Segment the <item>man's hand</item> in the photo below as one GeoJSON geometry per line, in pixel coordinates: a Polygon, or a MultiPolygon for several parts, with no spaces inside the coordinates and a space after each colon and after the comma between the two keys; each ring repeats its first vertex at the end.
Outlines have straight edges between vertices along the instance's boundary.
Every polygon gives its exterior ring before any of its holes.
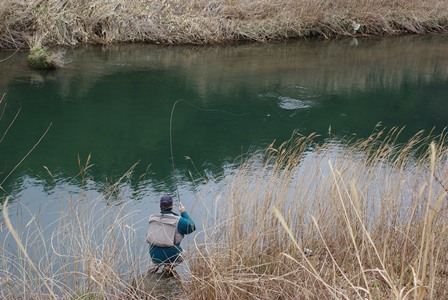
{"type": "Polygon", "coordinates": [[[186,211],[185,207],[182,205],[183,204],[179,202],[179,210],[181,213],[186,211]]]}

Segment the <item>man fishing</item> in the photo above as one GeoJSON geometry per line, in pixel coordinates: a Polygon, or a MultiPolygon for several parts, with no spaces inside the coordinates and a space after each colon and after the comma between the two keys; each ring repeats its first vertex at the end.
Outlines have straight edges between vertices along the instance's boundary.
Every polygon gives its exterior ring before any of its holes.
{"type": "Polygon", "coordinates": [[[160,266],[164,265],[163,272],[169,275],[174,275],[173,268],[181,263],[183,259],[181,255],[182,251],[180,244],[184,235],[192,233],[196,229],[193,220],[191,219],[182,203],[179,203],[180,216],[172,211],[173,207],[173,200],[171,196],[167,195],[163,195],[160,200],[160,213],[151,215],[149,219],[149,225],[146,239],[150,246],[149,251],[152,261],[149,267],[148,273],[156,273],[160,266]]]}

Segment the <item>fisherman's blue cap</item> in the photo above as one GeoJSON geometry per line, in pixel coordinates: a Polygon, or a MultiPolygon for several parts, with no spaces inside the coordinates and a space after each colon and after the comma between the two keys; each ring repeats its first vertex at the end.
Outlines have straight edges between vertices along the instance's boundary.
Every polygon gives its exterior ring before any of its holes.
{"type": "Polygon", "coordinates": [[[163,195],[160,200],[160,207],[161,209],[165,209],[172,208],[173,204],[173,200],[171,196],[167,195],[163,195]]]}

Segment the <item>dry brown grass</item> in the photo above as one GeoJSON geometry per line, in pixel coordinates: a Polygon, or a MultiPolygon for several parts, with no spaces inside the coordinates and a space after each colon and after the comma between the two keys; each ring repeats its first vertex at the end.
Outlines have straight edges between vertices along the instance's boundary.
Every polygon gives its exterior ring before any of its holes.
{"type": "MultiPolygon", "coordinates": [[[[198,197],[204,200],[204,206],[195,208],[202,213],[201,224],[187,252],[186,262],[189,272],[184,281],[182,298],[193,299],[444,299],[448,296],[447,184],[448,176],[448,151],[445,133],[436,137],[419,133],[403,145],[396,142],[402,130],[395,128],[387,132],[377,127],[369,138],[356,141],[330,139],[322,144],[314,143],[315,136],[293,136],[291,140],[278,147],[273,146],[249,159],[234,173],[225,178],[222,187],[215,195],[208,190],[198,197]],[[313,256],[306,255],[305,248],[313,249],[313,256]]],[[[63,202],[56,222],[48,224],[43,213],[28,216],[27,208],[17,204],[15,223],[10,222],[7,200],[2,207],[3,217],[1,228],[4,237],[0,251],[0,296],[4,299],[123,299],[129,296],[131,278],[139,273],[141,266],[147,264],[147,251],[138,251],[144,242],[136,239],[137,224],[132,222],[132,211],[126,209],[126,200],[119,206],[107,206],[104,198],[92,199],[82,191],[78,197],[63,202]]],[[[84,165],[79,161],[82,182],[91,162],[89,157],[84,165]]],[[[149,291],[148,299],[154,298],[149,291]]]]}
{"type": "Polygon", "coordinates": [[[356,34],[379,35],[390,35],[408,33],[446,32],[448,28],[448,0],[416,1],[390,0],[339,0],[335,1],[295,0],[256,1],[246,0],[194,0],[190,1],[172,0],[142,0],[130,1],[108,0],[84,1],[50,0],[3,0],[0,5],[0,48],[26,47],[29,39],[34,36],[42,37],[45,45],[64,45],[71,46],[88,43],[140,42],[186,44],[199,44],[222,43],[241,41],[260,41],[281,40],[290,38],[327,37],[355,34],[351,25],[353,21],[358,22],[361,26],[356,34]]]}
{"type": "Polygon", "coordinates": [[[147,261],[147,253],[135,245],[142,245],[136,239],[136,224],[131,222],[132,212],[127,211],[126,206],[119,207],[104,207],[99,199],[90,199],[84,195],[82,199],[61,203],[60,217],[48,225],[43,214],[30,215],[24,206],[19,205],[13,213],[17,213],[13,223],[9,220],[7,202],[3,205],[3,238],[0,250],[0,298],[5,299],[126,299],[132,278],[141,272],[142,261],[147,261]],[[22,225],[19,216],[29,221],[22,225]]]}
{"type": "Polygon", "coordinates": [[[432,141],[420,133],[403,146],[394,142],[400,131],[394,128],[391,132],[377,131],[368,139],[354,143],[328,143],[308,152],[313,139],[301,137],[292,144],[268,149],[266,154],[250,161],[226,181],[225,188],[216,198],[207,201],[210,212],[209,221],[196,238],[196,252],[190,262],[192,275],[187,298],[194,299],[442,299],[448,297],[447,256],[447,192],[445,188],[448,172],[445,135],[432,141]],[[307,256],[304,247],[314,250],[314,256],[307,256]]]}
{"type": "MultiPolygon", "coordinates": [[[[114,193],[117,186],[113,185],[107,193],[93,198],[86,190],[81,190],[77,196],[69,196],[60,200],[57,204],[61,210],[54,211],[55,204],[46,203],[36,212],[31,212],[19,202],[12,211],[9,206],[9,196],[2,200],[0,223],[0,299],[19,299],[127,299],[132,288],[132,278],[143,272],[142,267],[148,265],[147,248],[138,247],[144,244],[137,240],[138,222],[133,217],[137,211],[128,208],[129,202],[121,205],[109,205],[109,193],[114,193]]],[[[85,184],[87,170],[91,167],[89,155],[84,165],[79,161],[81,181],[85,184]]],[[[144,291],[138,291],[144,295],[149,295],[144,291]]]]}

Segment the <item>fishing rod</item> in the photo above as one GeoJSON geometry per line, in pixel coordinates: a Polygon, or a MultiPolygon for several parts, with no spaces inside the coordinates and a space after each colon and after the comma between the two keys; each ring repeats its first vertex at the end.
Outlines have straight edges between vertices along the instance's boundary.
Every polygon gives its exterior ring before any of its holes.
{"type": "Polygon", "coordinates": [[[174,104],[171,110],[170,121],[169,134],[170,142],[170,146],[171,158],[172,168],[174,183],[176,188],[177,196],[177,202],[180,203],[180,196],[176,178],[175,177],[175,173],[174,154],[173,150],[172,133],[172,122],[175,108],[178,102],[182,101],[182,99],[178,99],[174,104]]]}
{"type": "Polygon", "coordinates": [[[174,184],[176,188],[177,198],[177,202],[180,203],[180,195],[178,186],[177,181],[174,175],[175,175],[176,170],[174,160],[173,140],[172,135],[173,130],[173,125],[172,125],[174,113],[176,105],[180,102],[183,102],[198,110],[208,112],[217,112],[226,113],[235,116],[243,116],[248,114],[250,113],[236,114],[228,111],[215,109],[205,109],[192,104],[189,102],[183,99],[180,99],[176,100],[172,107],[170,117],[169,135],[170,143],[170,149],[171,159],[172,171],[174,178],[174,184]]]}

